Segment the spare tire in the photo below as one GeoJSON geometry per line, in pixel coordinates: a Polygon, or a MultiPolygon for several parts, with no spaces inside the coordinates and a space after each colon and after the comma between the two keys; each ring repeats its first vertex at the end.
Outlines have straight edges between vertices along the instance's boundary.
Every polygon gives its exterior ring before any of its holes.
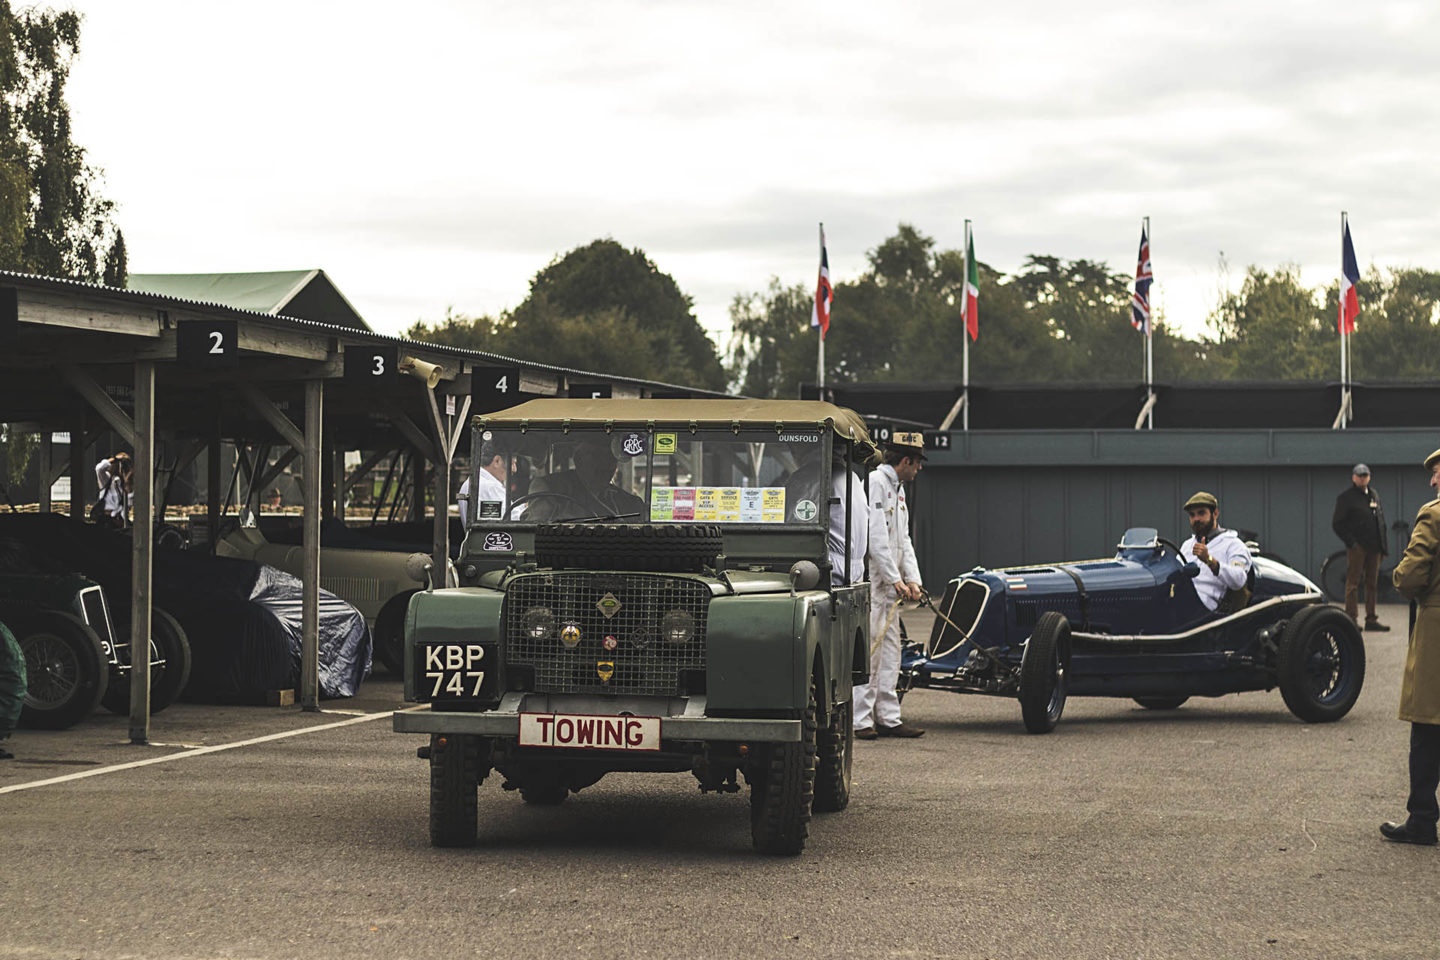
{"type": "Polygon", "coordinates": [[[707,565],[712,565],[723,548],[723,536],[720,526],[711,524],[634,524],[558,523],[538,526],[535,538],[536,563],[544,567],[677,572],[699,572],[707,565]]]}

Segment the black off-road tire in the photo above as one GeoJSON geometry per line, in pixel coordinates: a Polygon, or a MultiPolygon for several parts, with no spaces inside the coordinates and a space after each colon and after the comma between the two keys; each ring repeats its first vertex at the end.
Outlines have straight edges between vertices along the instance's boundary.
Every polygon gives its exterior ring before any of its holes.
{"type": "Polygon", "coordinates": [[[803,851],[813,808],[816,776],[817,712],[813,686],[810,701],[803,718],[801,742],[795,743],[775,743],[766,746],[751,784],[752,845],[757,852],[779,855],[796,855],[803,851]]]}
{"type": "Polygon", "coordinates": [[[432,734],[430,744],[430,781],[429,826],[431,845],[437,847],[470,847],[476,842],[478,807],[477,790],[482,777],[480,769],[480,738],[472,735],[432,734]]]}
{"type": "Polygon", "coordinates": [[[1068,674],[1070,666],[1070,626],[1068,620],[1058,612],[1048,611],[1041,616],[1026,644],[1020,669],[1019,696],[1024,724],[1028,732],[1035,734],[1047,733],[1053,730],[1062,715],[1068,692],[1068,674]]]}
{"type": "Polygon", "coordinates": [[[824,729],[817,732],[817,770],[813,806],[815,812],[836,812],[844,810],[848,806],[851,790],[854,745],[853,695],[845,703],[832,709],[830,721],[824,729]]]}
{"type": "Polygon", "coordinates": [[[1296,717],[1310,723],[1337,721],[1348,713],[1360,695],[1365,673],[1365,650],[1360,630],[1342,609],[1328,605],[1318,604],[1303,608],[1289,620],[1280,638],[1277,661],[1278,684],[1285,704],[1296,717]]]}
{"type": "Polygon", "coordinates": [[[634,524],[558,523],[537,526],[535,540],[536,561],[542,566],[673,572],[699,572],[713,563],[724,547],[721,527],[711,524],[634,524]]]}
{"type": "MultiPolygon", "coordinates": [[[[161,608],[152,607],[152,642],[154,649],[150,651],[152,664],[150,703],[150,714],[158,713],[176,701],[185,689],[191,672],[192,656],[187,634],[174,618],[161,608]]],[[[130,704],[130,675],[127,673],[113,677],[101,702],[108,710],[121,715],[128,715],[130,704]]],[[[117,624],[117,629],[122,629],[128,634],[130,624],[117,624]]]]}
{"type": "Polygon", "coordinates": [[[1175,710],[1188,701],[1189,696],[1151,696],[1149,697],[1134,697],[1135,702],[1146,709],[1153,710],[1175,710]]]}
{"type": "Polygon", "coordinates": [[[19,622],[10,622],[25,657],[28,685],[19,722],[22,727],[38,729],[66,729],[83,719],[99,704],[108,686],[109,667],[102,643],[95,631],[77,616],[57,610],[29,611],[19,622]]]}
{"type": "Polygon", "coordinates": [[[382,608],[376,618],[372,637],[374,657],[394,675],[404,676],[404,623],[410,599],[419,590],[410,590],[392,597],[382,608]]]}

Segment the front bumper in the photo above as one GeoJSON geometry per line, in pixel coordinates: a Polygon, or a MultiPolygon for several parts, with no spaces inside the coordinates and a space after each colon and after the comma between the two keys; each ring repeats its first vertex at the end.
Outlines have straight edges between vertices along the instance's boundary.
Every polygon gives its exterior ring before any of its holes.
{"type": "Polygon", "coordinates": [[[400,711],[393,714],[393,731],[399,733],[474,735],[504,738],[519,738],[520,713],[539,713],[660,716],[662,741],[773,743],[799,742],[802,737],[802,720],[705,717],[706,698],[702,696],[678,698],[650,698],[628,697],[599,703],[593,698],[510,692],[495,710],[481,712],[437,711],[400,711]]]}

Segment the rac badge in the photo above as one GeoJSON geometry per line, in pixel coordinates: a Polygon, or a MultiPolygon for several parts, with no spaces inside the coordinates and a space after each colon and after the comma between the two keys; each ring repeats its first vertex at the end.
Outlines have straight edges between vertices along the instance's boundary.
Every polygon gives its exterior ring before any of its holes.
{"type": "Polygon", "coordinates": [[[614,663],[611,661],[601,661],[597,663],[597,674],[603,682],[608,683],[614,674],[614,663]]]}
{"type": "Polygon", "coordinates": [[[574,649],[580,641],[581,635],[578,625],[572,623],[568,623],[562,628],[561,637],[564,646],[568,649],[574,649]]]}
{"type": "Polygon", "coordinates": [[[606,619],[612,619],[618,612],[622,605],[620,601],[612,593],[608,592],[597,602],[596,606],[606,619]]]}

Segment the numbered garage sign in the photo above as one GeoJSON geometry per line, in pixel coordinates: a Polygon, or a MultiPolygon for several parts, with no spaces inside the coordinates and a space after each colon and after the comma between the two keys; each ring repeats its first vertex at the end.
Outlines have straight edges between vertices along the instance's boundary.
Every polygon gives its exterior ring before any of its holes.
{"type": "Polygon", "coordinates": [[[612,397],[612,385],[604,383],[571,383],[568,388],[568,397],[573,398],[598,399],[607,399],[612,397]]]}
{"type": "Polygon", "coordinates": [[[951,431],[925,431],[923,435],[925,449],[939,451],[945,451],[951,449],[951,431]]]}
{"type": "Polygon", "coordinates": [[[367,345],[363,346],[345,346],[344,351],[344,376],[347,381],[375,386],[389,386],[398,382],[398,347],[394,345],[367,345]]]}
{"type": "Polygon", "coordinates": [[[494,412],[517,404],[522,401],[520,386],[520,366],[476,366],[471,368],[472,411],[478,413],[494,412]]]}
{"type": "Polygon", "coordinates": [[[238,320],[216,320],[212,321],[189,321],[180,323],[177,328],[177,359],[183,366],[203,369],[234,368],[239,366],[238,332],[238,320]]]}

